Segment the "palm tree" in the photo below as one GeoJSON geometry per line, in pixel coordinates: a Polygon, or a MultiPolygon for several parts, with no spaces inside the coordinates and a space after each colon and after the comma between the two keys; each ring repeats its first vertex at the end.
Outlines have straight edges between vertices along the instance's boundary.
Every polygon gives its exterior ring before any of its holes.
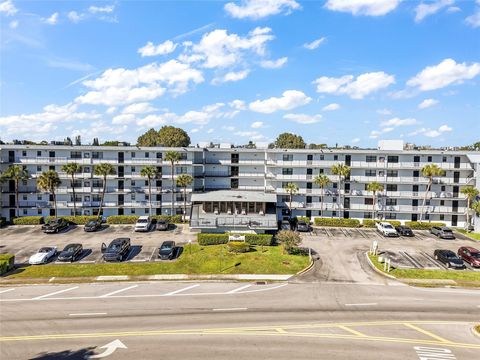
{"type": "Polygon", "coordinates": [[[16,211],[16,215],[18,218],[19,214],[19,187],[20,181],[24,181],[28,180],[29,176],[28,172],[23,166],[19,165],[12,165],[5,171],[4,175],[4,179],[6,179],[13,180],[15,184],[15,191],[16,211]]]}
{"type": "MultiPolygon", "coordinates": [[[[340,205],[341,203],[341,188],[343,180],[344,179],[349,176],[350,172],[350,167],[342,163],[338,163],[334,165],[333,165],[331,169],[332,174],[337,175],[339,180],[338,179],[338,184],[339,194],[338,198],[340,201],[340,205]]],[[[341,213],[342,212],[339,212],[339,218],[341,213]]]]}
{"type": "Polygon", "coordinates": [[[287,183],[284,188],[289,195],[289,203],[290,215],[292,218],[292,199],[294,194],[298,193],[299,188],[298,187],[295,183],[287,183]]]}
{"type": "Polygon", "coordinates": [[[324,202],[324,189],[330,182],[330,180],[327,175],[321,174],[314,178],[313,182],[321,188],[321,196],[320,194],[321,200],[321,209],[320,214],[321,218],[323,216],[324,202]]]}
{"type": "Polygon", "coordinates": [[[175,183],[174,179],[175,171],[175,164],[179,162],[181,158],[181,154],[179,152],[175,151],[167,151],[165,156],[165,160],[169,162],[170,162],[171,168],[171,178],[172,186],[171,184],[172,198],[171,215],[174,215],[175,209],[174,199],[175,183]]]}
{"type": "Polygon", "coordinates": [[[157,167],[152,165],[148,165],[148,166],[143,167],[140,172],[140,173],[142,177],[146,177],[148,181],[149,195],[149,214],[152,215],[152,180],[158,176],[158,171],[157,167]]]}
{"type": "Polygon", "coordinates": [[[103,206],[104,202],[104,198],[106,190],[107,176],[116,174],[114,166],[108,163],[100,163],[94,167],[94,175],[102,177],[103,181],[102,195],[99,210],[98,217],[100,218],[102,215],[103,206]]]}
{"type": "Polygon", "coordinates": [[[80,172],[81,170],[81,166],[77,163],[66,163],[68,164],[61,166],[61,170],[71,177],[71,184],[73,196],[74,215],[75,217],[77,213],[76,209],[76,205],[75,184],[75,174],[80,172]]]}
{"type": "Polygon", "coordinates": [[[428,181],[428,182],[423,201],[421,210],[420,219],[419,221],[421,222],[423,218],[424,209],[427,197],[434,179],[436,177],[445,176],[445,170],[442,169],[435,164],[428,164],[430,165],[425,165],[422,169],[422,175],[429,180],[428,181]]]}
{"type": "Polygon", "coordinates": [[[179,175],[176,181],[177,185],[178,186],[183,188],[184,194],[184,212],[183,221],[186,221],[186,208],[187,196],[186,191],[188,186],[193,182],[193,178],[191,175],[187,174],[183,174],[179,175]]]}
{"type": "Polygon", "coordinates": [[[372,213],[373,219],[376,219],[376,198],[377,192],[381,192],[384,191],[384,186],[381,184],[375,181],[370,183],[367,186],[367,191],[369,191],[373,193],[373,211],[372,213]]]}
{"type": "Polygon", "coordinates": [[[472,203],[479,194],[480,193],[478,189],[477,189],[472,186],[466,186],[462,188],[460,192],[465,195],[466,195],[467,199],[467,214],[466,212],[467,220],[467,229],[469,228],[470,222],[470,211],[472,203]]]}
{"type": "Polygon", "coordinates": [[[37,179],[37,186],[39,190],[50,193],[52,195],[54,204],[55,214],[56,218],[58,213],[57,211],[56,190],[60,185],[61,181],[57,172],[53,170],[49,170],[41,173],[41,174],[37,179]]]}

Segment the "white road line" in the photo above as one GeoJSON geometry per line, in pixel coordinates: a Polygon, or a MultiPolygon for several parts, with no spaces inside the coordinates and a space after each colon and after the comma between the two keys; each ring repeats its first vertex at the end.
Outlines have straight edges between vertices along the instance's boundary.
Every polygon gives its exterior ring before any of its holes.
{"type": "Polygon", "coordinates": [[[200,286],[200,284],[196,284],[180,289],[164,294],[164,296],[169,296],[177,294],[194,288],[200,286]]]}
{"type": "Polygon", "coordinates": [[[99,298],[105,298],[119,293],[122,292],[138,287],[138,285],[132,285],[132,286],[114,291],[104,295],[99,296],[99,298]]]}
{"type": "Polygon", "coordinates": [[[244,311],[249,309],[247,308],[216,308],[212,309],[212,311],[244,311]]]}
{"type": "Polygon", "coordinates": [[[374,306],[378,304],[376,303],[358,303],[354,304],[345,304],[345,306],[374,306]]]}
{"type": "Polygon", "coordinates": [[[73,287],[61,290],[51,293],[36,297],[31,300],[40,300],[50,296],[56,295],[62,293],[69,291],[74,290],[78,288],[78,286],[74,286],[76,287],[73,287]]]}
{"type": "Polygon", "coordinates": [[[70,316],[92,316],[105,315],[108,313],[103,312],[100,312],[96,313],[72,313],[68,315],[70,316]]]}
{"type": "Polygon", "coordinates": [[[8,292],[15,290],[15,288],[9,288],[11,289],[0,290],[0,294],[8,292]]]}
{"type": "Polygon", "coordinates": [[[237,288],[227,292],[227,294],[233,294],[241,291],[242,290],[243,290],[252,286],[252,284],[249,284],[245,285],[241,287],[237,288]]]}

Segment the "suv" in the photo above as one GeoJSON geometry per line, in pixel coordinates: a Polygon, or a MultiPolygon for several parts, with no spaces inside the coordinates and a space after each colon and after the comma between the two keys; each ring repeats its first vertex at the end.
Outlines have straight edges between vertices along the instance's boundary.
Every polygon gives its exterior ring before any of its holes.
{"type": "Polygon", "coordinates": [[[174,258],[176,249],[174,241],[164,241],[159,249],[158,256],[161,260],[171,260],[174,258]]]}
{"type": "Polygon", "coordinates": [[[297,231],[300,232],[309,232],[310,230],[310,226],[307,222],[303,220],[299,220],[297,223],[297,231]]]}
{"type": "Polygon", "coordinates": [[[163,231],[167,231],[169,228],[169,222],[165,219],[158,219],[156,225],[156,230],[163,231]]]}
{"type": "Polygon", "coordinates": [[[411,237],[415,236],[414,235],[413,231],[409,227],[402,225],[400,225],[395,228],[399,235],[404,236],[411,237]]]}
{"type": "Polygon", "coordinates": [[[130,238],[117,238],[112,241],[107,247],[105,243],[102,243],[102,247],[101,250],[103,254],[103,259],[106,261],[122,261],[126,259],[130,251],[131,247],[130,242],[130,238]]]}
{"type": "Polygon", "coordinates": [[[447,250],[441,250],[439,249],[434,251],[434,258],[439,261],[445,264],[449,268],[461,269],[465,268],[464,261],[456,255],[453,251],[447,250]]]}
{"type": "Polygon", "coordinates": [[[445,239],[455,239],[455,237],[452,230],[446,227],[433,226],[430,230],[430,233],[440,238],[445,239]]]}
{"type": "Polygon", "coordinates": [[[62,218],[54,218],[45,223],[41,228],[44,233],[57,233],[60,231],[69,227],[69,222],[66,220],[62,218]]]}
{"type": "Polygon", "coordinates": [[[135,225],[134,230],[136,232],[147,232],[150,230],[151,222],[151,218],[148,216],[140,216],[137,221],[135,225]]]}
{"type": "Polygon", "coordinates": [[[377,231],[379,231],[383,236],[388,237],[397,237],[399,236],[397,232],[393,226],[390,223],[386,222],[377,222],[376,225],[377,231]]]}
{"type": "Polygon", "coordinates": [[[462,247],[458,249],[458,256],[468,263],[473,267],[479,267],[480,269],[480,250],[476,249],[472,247],[462,247]]]}

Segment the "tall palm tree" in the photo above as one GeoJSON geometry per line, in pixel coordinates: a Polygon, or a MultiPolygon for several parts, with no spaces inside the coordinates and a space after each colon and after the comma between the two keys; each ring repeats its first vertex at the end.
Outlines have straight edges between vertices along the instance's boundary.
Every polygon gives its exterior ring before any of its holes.
{"type": "Polygon", "coordinates": [[[158,171],[157,167],[152,165],[148,165],[148,166],[143,167],[140,172],[141,176],[147,178],[149,191],[149,214],[152,215],[152,180],[158,176],[158,171]]]}
{"type": "Polygon", "coordinates": [[[52,195],[54,204],[55,214],[56,218],[58,214],[57,208],[56,193],[56,189],[61,185],[61,181],[57,172],[53,170],[49,170],[41,173],[41,174],[37,179],[37,186],[39,190],[50,193],[52,195]]]}
{"type": "Polygon", "coordinates": [[[290,215],[292,218],[292,203],[293,195],[295,195],[299,190],[298,186],[294,183],[287,183],[284,188],[289,195],[289,203],[290,215]]]}
{"type": "Polygon", "coordinates": [[[76,208],[76,204],[75,183],[75,174],[80,172],[81,168],[80,164],[76,163],[66,163],[68,164],[61,166],[61,170],[71,177],[71,185],[73,196],[74,215],[75,217],[77,213],[76,208]]]}
{"type": "Polygon", "coordinates": [[[184,194],[184,209],[183,214],[184,212],[183,219],[184,223],[186,220],[186,210],[187,194],[186,192],[187,188],[193,181],[194,180],[192,176],[188,174],[182,174],[178,176],[176,181],[177,185],[178,186],[183,188],[184,194]]]}
{"type": "Polygon", "coordinates": [[[477,189],[472,186],[465,186],[459,191],[463,194],[467,196],[467,214],[466,212],[467,220],[467,229],[469,228],[470,222],[470,211],[472,203],[480,193],[478,189],[477,189]]]}
{"type": "Polygon", "coordinates": [[[29,176],[28,172],[23,166],[19,165],[12,165],[6,170],[4,174],[4,178],[9,180],[13,180],[15,184],[15,191],[16,213],[17,218],[19,215],[19,187],[20,181],[24,181],[28,180],[29,176]]]}
{"type": "Polygon", "coordinates": [[[100,218],[102,215],[103,206],[104,202],[104,198],[106,190],[107,176],[111,175],[115,175],[116,173],[114,166],[108,163],[100,163],[94,167],[94,175],[102,177],[103,181],[102,195],[99,210],[98,217],[100,218]]]}
{"type": "Polygon", "coordinates": [[[380,183],[375,181],[373,182],[372,182],[367,185],[367,191],[369,191],[373,193],[373,207],[372,218],[375,219],[376,219],[376,198],[377,192],[381,192],[384,191],[384,186],[380,183]]]}
{"type": "Polygon", "coordinates": [[[175,151],[167,151],[165,156],[165,160],[169,162],[170,162],[171,168],[171,178],[172,186],[171,184],[172,198],[171,215],[174,215],[175,209],[174,199],[175,185],[174,174],[175,176],[175,164],[179,162],[181,159],[181,155],[179,152],[175,151]]]}
{"type": "Polygon", "coordinates": [[[320,193],[321,201],[321,209],[320,214],[321,218],[323,216],[324,204],[324,190],[326,186],[330,183],[330,180],[327,175],[321,174],[314,178],[313,182],[321,188],[321,195],[320,193]]]}
{"type": "Polygon", "coordinates": [[[426,190],[424,196],[421,210],[420,219],[420,223],[423,219],[424,209],[426,202],[427,197],[433,183],[434,178],[436,177],[445,176],[445,170],[442,169],[435,164],[428,164],[430,165],[425,165],[422,169],[422,173],[423,177],[427,178],[428,182],[426,190]]]}
{"type": "MultiPolygon", "coordinates": [[[[350,167],[342,163],[337,163],[331,167],[331,170],[332,174],[337,175],[339,180],[338,181],[338,185],[339,193],[338,200],[340,200],[340,205],[342,200],[341,196],[342,184],[344,179],[349,176],[350,172],[350,167]]],[[[341,212],[339,211],[339,217],[343,217],[344,216],[340,216],[341,212]]]]}

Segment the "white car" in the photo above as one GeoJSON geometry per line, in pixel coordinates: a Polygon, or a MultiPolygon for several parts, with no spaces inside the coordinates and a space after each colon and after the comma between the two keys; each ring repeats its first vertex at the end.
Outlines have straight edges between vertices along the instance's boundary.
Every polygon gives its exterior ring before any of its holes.
{"type": "Polygon", "coordinates": [[[386,222],[377,222],[376,225],[377,230],[384,236],[387,237],[395,237],[399,236],[396,230],[390,223],[386,222]]]}
{"type": "Polygon", "coordinates": [[[134,230],[136,232],[147,232],[150,230],[151,224],[151,218],[148,216],[140,216],[137,221],[135,225],[134,230]]]}
{"type": "Polygon", "coordinates": [[[49,259],[56,255],[57,251],[57,247],[43,247],[36,252],[38,253],[36,253],[29,258],[29,264],[34,265],[40,264],[44,264],[48,263],[49,259]]]}

